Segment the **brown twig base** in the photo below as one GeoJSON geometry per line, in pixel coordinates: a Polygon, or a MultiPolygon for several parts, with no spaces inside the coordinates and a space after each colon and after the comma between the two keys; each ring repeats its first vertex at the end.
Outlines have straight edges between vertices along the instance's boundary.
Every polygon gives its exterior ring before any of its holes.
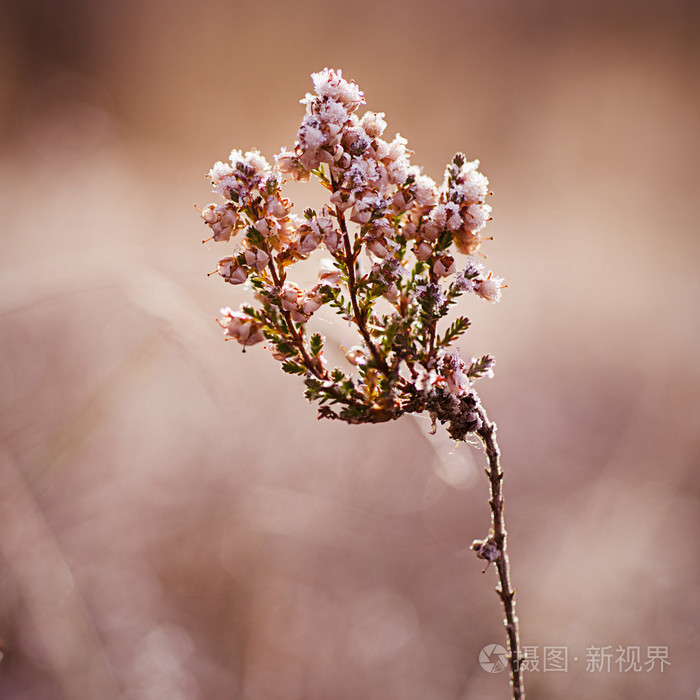
{"type": "Polygon", "coordinates": [[[513,700],[524,700],[525,692],[521,667],[522,658],[519,638],[518,619],[515,613],[514,591],[511,585],[509,563],[506,542],[507,535],[505,526],[503,493],[502,489],[503,473],[500,466],[500,452],[496,439],[496,424],[489,421],[484,409],[480,407],[476,410],[482,422],[477,432],[484,445],[488,462],[486,470],[490,487],[491,530],[486,540],[477,540],[472,544],[472,548],[480,558],[496,564],[499,580],[499,586],[496,590],[502,602],[505,613],[505,625],[508,639],[512,694],[513,700]]]}

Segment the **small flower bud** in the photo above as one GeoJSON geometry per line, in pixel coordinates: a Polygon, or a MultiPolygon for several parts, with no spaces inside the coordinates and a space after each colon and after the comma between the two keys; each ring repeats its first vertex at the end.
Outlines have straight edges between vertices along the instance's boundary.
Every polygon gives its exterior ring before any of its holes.
{"type": "Polygon", "coordinates": [[[421,232],[422,237],[429,241],[434,242],[439,236],[443,228],[436,222],[429,219],[424,225],[421,232]]]}
{"type": "Polygon", "coordinates": [[[218,264],[218,272],[223,278],[227,282],[234,285],[241,284],[246,281],[248,274],[245,268],[240,266],[235,257],[225,257],[220,260],[218,264]]]}
{"type": "Polygon", "coordinates": [[[399,300],[400,296],[400,292],[396,284],[392,282],[386,290],[383,295],[390,303],[395,303],[399,300]]]}
{"type": "Polygon", "coordinates": [[[272,230],[270,226],[268,221],[264,218],[257,220],[254,226],[255,228],[263,237],[268,238],[272,234],[272,230]]]}
{"type": "Polygon", "coordinates": [[[308,255],[318,248],[321,242],[319,235],[312,231],[301,237],[300,241],[299,250],[302,255],[308,255]]]}
{"type": "Polygon", "coordinates": [[[381,136],[387,127],[387,122],[382,118],[386,115],[381,112],[366,112],[361,119],[360,123],[366,134],[371,138],[373,138],[381,136]]]}
{"type": "Polygon", "coordinates": [[[350,217],[350,220],[356,223],[365,224],[369,222],[374,211],[372,205],[365,201],[361,200],[354,204],[350,217]]]}
{"type": "Polygon", "coordinates": [[[318,276],[318,279],[320,283],[331,286],[336,286],[340,283],[341,277],[340,270],[334,265],[333,261],[325,257],[321,262],[321,270],[318,276]]]}
{"type": "Polygon", "coordinates": [[[261,326],[256,320],[241,311],[233,311],[229,308],[225,308],[221,310],[223,317],[219,322],[224,330],[224,335],[235,339],[244,346],[252,345],[264,340],[264,337],[261,326]]]}
{"type": "Polygon", "coordinates": [[[367,351],[361,346],[353,346],[348,350],[346,352],[346,358],[351,364],[356,366],[360,365],[364,365],[368,363],[368,358],[367,351]]]}
{"type": "Polygon", "coordinates": [[[390,252],[390,247],[386,238],[382,236],[381,237],[375,238],[367,242],[367,249],[379,258],[385,258],[390,252]]]}
{"type": "Polygon", "coordinates": [[[294,283],[286,283],[282,288],[280,296],[282,308],[288,311],[294,311],[298,309],[298,303],[301,291],[294,283]]]}
{"type": "Polygon", "coordinates": [[[332,193],[329,199],[331,203],[335,205],[341,212],[351,207],[355,202],[355,196],[351,193],[341,190],[337,190],[332,193]]]}
{"type": "Polygon", "coordinates": [[[421,241],[416,243],[413,247],[413,251],[416,257],[420,261],[425,261],[432,255],[433,249],[431,245],[426,241],[421,241]]]}
{"type": "Polygon", "coordinates": [[[439,276],[446,277],[454,273],[456,270],[455,262],[453,257],[449,255],[441,255],[435,262],[433,266],[433,271],[439,276]]]}
{"type": "Polygon", "coordinates": [[[263,270],[268,265],[270,258],[266,252],[260,249],[256,249],[252,250],[245,250],[245,256],[246,262],[248,266],[253,267],[259,271],[263,270]]]}
{"type": "Polygon", "coordinates": [[[488,301],[495,303],[501,301],[501,289],[505,287],[503,278],[493,277],[490,272],[489,275],[486,279],[476,281],[474,291],[480,297],[488,301]]]}

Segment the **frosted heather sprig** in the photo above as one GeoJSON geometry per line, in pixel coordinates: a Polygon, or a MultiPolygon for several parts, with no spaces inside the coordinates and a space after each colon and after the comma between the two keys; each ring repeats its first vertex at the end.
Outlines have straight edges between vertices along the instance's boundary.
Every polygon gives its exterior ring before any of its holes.
{"type": "MultiPolygon", "coordinates": [[[[492,500],[492,533],[474,549],[479,557],[498,563],[502,591],[510,592],[502,512],[495,428],[488,420],[474,386],[474,379],[492,376],[494,360],[489,354],[465,362],[455,344],[471,325],[467,317],[446,318],[460,297],[467,294],[492,302],[499,301],[505,283],[474,258],[485,239],[480,235],[491,215],[487,178],[478,170],[480,162],[458,153],[447,166],[440,186],[411,162],[406,140],[400,134],[384,139],[387,124],[384,113],[360,110],[365,103],[362,91],[339,70],[326,69],[312,75],[314,90],[301,100],[306,109],[292,150],[282,149],[271,164],[257,151],[232,150],[227,162],[216,162],[208,176],[214,190],[224,201],[201,210],[202,221],[212,230],[209,239],[229,246],[215,270],[230,285],[246,284],[252,298],[238,310],[222,309],[221,325],[227,339],[235,339],[245,347],[264,342],[285,373],[302,376],[308,400],[318,402],[318,416],[354,423],[375,423],[396,419],[406,413],[427,413],[457,441],[475,432],[487,447],[492,500]],[[346,351],[347,366],[329,367],[324,357],[325,336],[313,330],[315,314],[324,306],[357,330],[356,344],[346,351]],[[287,180],[305,181],[316,178],[329,193],[322,207],[295,214],[282,189],[287,180]],[[303,289],[292,279],[293,265],[318,253],[319,266],[315,284],[303,289]]],[[[502,596],[508,623],[516,632],[509,636],[514,697],[524,698],[518,664],[519,650],[512,598],[502,596]]]]}
{"type": "Polygon", "coordinates": [[[265,341],[284,371],[304,377],[307,398],[320,403],[319,415],[355,423],[388,421],[409,412],[429,411],[435,420],[445,424],[453,437],[460,440],[481,425],[474,408],[479,402],[471,381],[482,374],[469,369],[485,359],[465,362],[453,346],[470,323],[460,316],[440,335],[439,324],[462,294],[471,293],[490,301],[499,301],[504,281],[488,272],[472,257],[483,241],[480,233],[490,216],[488,181],[478,170],[478,163],[458,154],[447,167],[440,187],[411,162],[405,138],[383,139],[387,125],[382,112],[359,112],[365,97],[356,84],[343,78],[341,71],[326,69],[312,76],[314,91],[301,101],[307,107],[292,150],[281,149],[272,166],[258,151],[233,150],[227,163],[217,162],[209,172],[210,183],[225,202],[206,206],[201,216],[212,231],[211,240],[234,245],[220,260],[216,271],[228,284],[249,284],[256,300],[235,312],[224,308],[220,322],[227,338],[234,338],[245,346],[265,341]],[[323,358],[324,337],[308,330],[314,314],[325,305],[358,329],[357,347],[348,354],[348,368],[327,368],[323,358]],[[282,190],[285,179],[305,180],[316,177],[330,193],[322,208],[295,215],[282,190]],[[304,290],[290,279],[294,264],[320,250],[325,254],[315,285],[304,290]],[[363,272],[361,255],[370,263],[363,272]]]}

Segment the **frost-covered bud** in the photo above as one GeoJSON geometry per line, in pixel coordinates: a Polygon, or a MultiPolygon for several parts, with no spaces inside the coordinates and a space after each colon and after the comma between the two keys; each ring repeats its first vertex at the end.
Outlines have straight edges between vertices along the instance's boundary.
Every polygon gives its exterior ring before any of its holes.
{"type": "Polygon", "coordinates": [[[270,167],[267,161],[260,153],[257,149],[246,152],[244,157],[240,159],[240,151],[234,149],[231,153],[230,158],[231,162],[235,165],[237,159],[240,160],[253,169],[254,173],[258,176],[270,170],[270,167]]]}
{"type": "Polygon", "coordinates": [[[318,276],[319,283],[331,286],[336,286],[340,283],[341,277],[341,271],[335,266],[334,261],[328,258],[321,259],[321,269],[318,276]]]}
{"type": "Polygon", "coordinates": [[[233,168],[230,164],[217,161],[209,171],[208,176],[211,181],[213,188],[222,196],[227,197],[231,189],[236,188],[237,184],[233,168]]]}
{"type": "Polygon", "coordinates": [[[455,232],[453,240],[458,251],[464,254],[470,255],[478,250],[481,244],[481,237],[476,233],[461,228],[459,231],[455,232]]]}
{"type": "Polygon", "coordinates": [[[251,250],[246,250],[245,255],[246,263],[249,267],[253,267],[259,271],[263,270],[268,265],[270,258],[266,252],[260,249],[255,249],[251,250]]]}
{"type": "Polygon", "coordinates": [[[387,123],[384,119],[385,114],[382,112],[371,112],[367,111],[363,116],[360,123],[366,134],[371,138],[375,138],[381,136],[387,127],[387,123]]]}
{"type": "Polygon", "coordinates": [[[431,245],[426,241],[421,241],[414,244],[413,249],[414,254],[419,261],[425,261],[433,254],[433,249],[431,245]]]}
{"type": "Polygon", "coordinates": [[[227,282],[234,285],[241,284],[246,281],[248,274],[246,269],[239,265],[235,257],[230,256],[221,259],[218,264],[217,270],[219,275],[227,282]]]}
{"type": "Polygon", "coordinates": [[[436,183],[429,177],[425,175],[418,175],[410,189],[415,198],[415,204],[420,207],[432,207],[438,202],[438,189],[436,183]]]}
{"type": "Polygon", "coordinates": [[[501,291],[505,286],[503,278],[493,277],[490,272],[487,277],[483,279],[475,281],[474,292],[480,297],[491,302],[499,302],[502,296],[501,291]]]}
{"type": "Polygon", "coordinates": [[[275,157],[276,166],[279,172],[283,174],[291,174],[298,166],[298,160],[295,154],[286,150],[284,147],[281,152],[277,155],[275,157]]]}
{"type": "Polygon", "coordinates": [[[474,232],[480,231],[485,225],[490,216],[491,208],[489,204],[472,204],[467,209],[464,217],[464,227],[468,230],[474,232]]]}
{"type": "Polygon", "coordinates": [[[350,348],[350,349],[346,351],[346,358],[351,364],[356,366],[361,365],[367,364],[368,360],[368,354],[364,347],[355,345],[350,348]]]}
{"type": "Polygon", "coordinates": [[[437,258],[433,266],[433,271],[439,276],[446,277],[454,273],[456,270],[454,258],[450,255],[444,254],[437,258]]]}
{"type": "Polygon", "coordinates": [[[446,228],[449,230],[454,232],[460,229],[463,225],[463,218],[459,208],[454,202],[449,202],[445,205],[446,219],[446,228]]]}
{"type": "Polygon", "coordinates": [[[342,77],[342,71],[325,68],[324,70],[311,76],[316,94],[320,97],[326,97],[337,101],[347,106],[349,111],[356,109],[360,104],[364,103],[363,94],[357,85],[352,81],[349,82],[342,77]]]}
{"type": "Polygon", "coordinates": [[[266,201],[266,210],[269,215],[279,219],[285,218],[289,212],[291,206],[287,200],[283,201],[276,195],[270,195],[266,201]]]}
{"type": "Polygon", "coordinates": [[[211,225],[219,221],[219,215],[216,204],[210,204],[203,210],[201,210],[200,215],[203,220],[207,225],[211,225]]]}
{"type": "Polygon", "coordinates": [[[235,339],[244,346],[252,345],[265,340],[261,326],[258,322],[243,311],[233,311],[229,308],[223,308],[221,311],[223,317],[219,322],[224,330],[224,336],[235,339]]]}
{"type": "Polygon", "coordinates": [[[441,365],[441,373],[444,378],[446,383],[446,387],[449,392],[459,396],[467,394],[471,389],[469,377],[467,373],[468,369],[459,355],[458,351],[444,355],[441,365]]]}

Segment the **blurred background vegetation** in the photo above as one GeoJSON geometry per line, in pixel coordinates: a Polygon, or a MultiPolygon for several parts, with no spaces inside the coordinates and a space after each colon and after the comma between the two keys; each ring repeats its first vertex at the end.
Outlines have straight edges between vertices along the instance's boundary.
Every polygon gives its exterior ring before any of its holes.
{"type": "MultiPolygon", "coordinates": [[[[428,174],[441,181],[443,166],[458,149],[480,160],[494,192],[487,263],[510,285],[497,308],[471,298],[462,305],[474,324],[462,343],[462,355],[495,354],[496,378],[480,383],[485,405],[500,427],[512,564],[524,645],[568,647],[568,673],[532,672],[525,676],[532,698],[691,698],[700,684],[699,497],[700,422],[698,228],[700,11],[695,1],[497,0],[302,2],[3,0],[0,37],[0,697],[14,700],[103,699],[386,700],[497,699],[507,697],[505,674],[487,674],[477,663],[480,648],[504,640],[493,572],[484,575],[467,545],[489,527],[481,452],[428,436],[424,418],[371,427],[318,423],[300,388],[259,346],[246,353],[222,341],[214,321],[220,306],[239,304],[242,291],[205,276],[225,250],[210,242],[194,208],[211,200],[204,173],[232,149],[257,147],[269,158],[294,140],[311,71],[337,66],[361,85],[370,108],[386,112],[390,135],[400,130],[428,174]],[[662,672],[586,672],[586,648],[667,646],[671,665],[662,672]]],[[[291,188],[298,205],[314,203],[303,188],[291,188]]]]}

